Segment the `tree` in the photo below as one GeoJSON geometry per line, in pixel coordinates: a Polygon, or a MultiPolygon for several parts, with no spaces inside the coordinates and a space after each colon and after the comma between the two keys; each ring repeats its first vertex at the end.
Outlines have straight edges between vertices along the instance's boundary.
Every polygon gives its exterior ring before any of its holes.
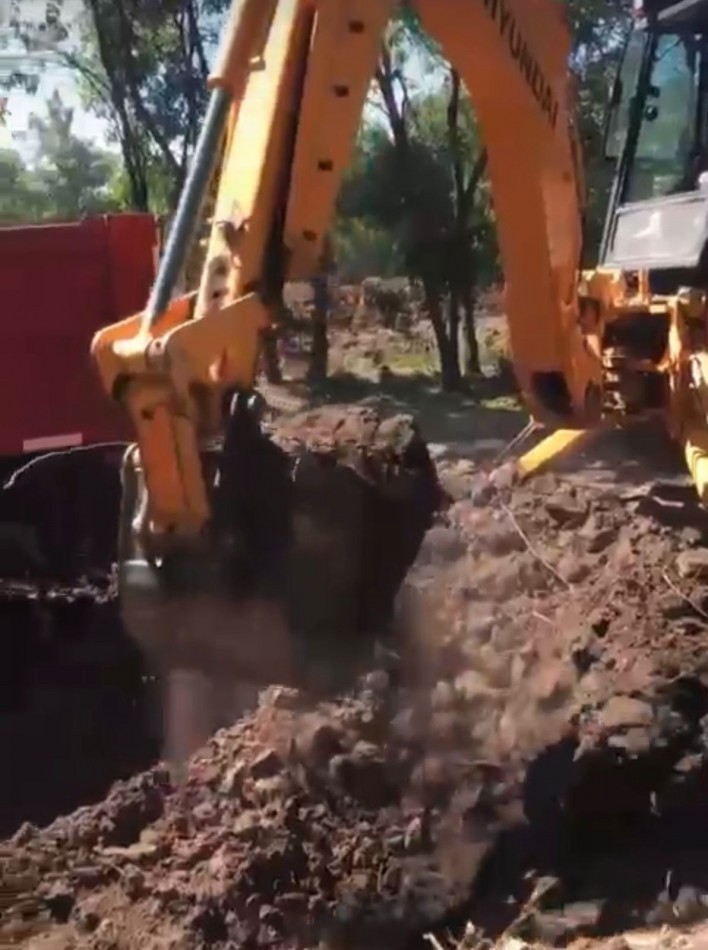
{"type": "Polygon", "coordinates": [[[30,162],[18,152],[8,149],[0,151],[0,225],[49,220],[74,220],[82,215],[117,210],[120,206],[111,190],[117,171],[117,157],[96,147],[73,134],[73,110],[64,105],[56,92],[48,103],[46,119],[35,115],[30,122],[30,141],[33,147],[30,162]]]}
{"type": "Polygon", "coordinates": [[[75,136],[72,131],[74,110],[64,105],[56,91],[47,104],[48,112],[46,120],[35,115],[30,121],[30,127],[36,137],[36,167],[34,178],[41,189],[48,197],[52,215],[64,219],[72,219],[87,214],[93,214],[116,209],[116,203],[109,191],[110,184],[117,171],[116,157],[75,136]]]}
{"type": "Polygon", "coordinates": [[[0,72],[0,89],[21,88],[30,93],[37,92],[42,69],[55,60],[55,49],[65,41],[68,35],[68,30],[63,18],[64,0],[48,0],[42,3],[17,0],[9,0],[7,21],[0,20],[0,62],[4,67],[0,72]]]}
{"type": "Polygon", "coordinates": [[[88,106],[107,119],[122,150],[131,203],[135,208],[167,211],[175,207],[199,132],[206,105],[208,68],[206,51],[216,40],[223,12],[228,8],[228,0],[139,0],[86,0],[87,14],[82,29],[82,50],[75,49],[65,55],[66,61],[82,76],[88,106]]]}
{"type": "Polygon", "coordinates": [[[28,4],[13,0],[16,9],[11,22],[12,40],[18,50],[18,66],[6,82],[12,84],[36,83],[37,72],[32,63],[40,53],[69,68],[80,81],[86,107],[107,122],[111,138],[120,146],[124,165],[122,188],[127,201],[136,210],[168,211],[174,208],[200,128],[206,104],[208,67],[207,50],[217,41],[220,24],[231,0],[84,0],[82,14],[69,20],[64,0],[48,0],[46,4],[28,4]]]}
{"type": "Polygon", "coordinates": [[[48,211],[48,197],[27,167],[20,153],[10,149],[0,149],[0,226],[17,224],[27,220],[38,220],[48,211]]]}
{"type": "Polygon", "coordinates": [[[604,153],[605,119],[610,89],[618,64],[621,51],[631,24],[631,0],[569,0],[567,5],[569,24],[573,37],[573,46],[569,65],[575,81],[578,128],[583,152],[587,198],[585,229],[585,262],[588,267],[595,263],[602,232],[607,201],[614,171],[613,165],[606,160],[604,153]]]}
{"type": "Polygon", "coordinates": [[[457,72],[444,64],[437,49],[423,33],[415,17],[405,8],[386,34],[376,74],[373,105],[385,119],[384,127],[369,127],[360,138],[353,168],[345,183],[339,209],[343,215],[353,211],[359,220],[370,221],[394,234],[394,246],[410,276],[420,280],[424,290],[425,306],[433,327],[440,355],[443,388],[454,389],[461,385],[459,334],[461,317],[466,344],[465,367],[468,372],[479,372],[479,356],[474,327],[475,290],[492,236],[488,191],[482,188],[486,169],[486,154],[478,134],[474,116],[457,72]],[[412,55],[427,57],[441,79],[435,91],[415,91],[407,76],[406,63],[412,55]]]}

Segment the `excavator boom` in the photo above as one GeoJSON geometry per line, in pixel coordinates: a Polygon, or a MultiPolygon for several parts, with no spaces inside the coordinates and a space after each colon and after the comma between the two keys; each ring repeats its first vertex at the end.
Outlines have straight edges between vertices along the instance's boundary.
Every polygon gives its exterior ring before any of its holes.
{"type": "MultiPolygon", "coordinates": [[[[348,163],[385,28],[394,10],[394,0],[241,0],[234,4],[211,80],[211,101],[191,174],[180,205],[153,294],[144,313],[98,334],[92,346],[106,389],[124,402],[134,421],[146,481],[153,541],[195,536],[211,515],[200,460],[204,441],[222,432],[224,393],[253,389],[261,334],[268,327],[286,281],[306,278],[316,271],[342,179],[348,163]],[[201,283],[195,295],[171,299],[223,137],[226,141],[214,218],[201,283]]],[[[588,387],[599,382],[598,362],[589,357],[576,326],[576,281],[581,252],[581,177],[567,73],[570,38],[556,0],[418,0],[415,7],[424,26],[459,72],[473,100],[489,159],[489,169],[505,278],[511,340],[519,381],[532,409],[540,418],[583,417],[588,387]]]]}

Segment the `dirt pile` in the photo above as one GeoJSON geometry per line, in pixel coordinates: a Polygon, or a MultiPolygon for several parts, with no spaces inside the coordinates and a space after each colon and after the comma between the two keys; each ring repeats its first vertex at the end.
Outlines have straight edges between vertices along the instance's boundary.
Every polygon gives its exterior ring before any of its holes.
{"type": "Polygon", "coordinates": [[[469,763],[468,780],[457,784],[454,809],[435,810],[429,799],[440,794],[443,775],[428,776],[423,761],[412,753],[408,740],[392,732],[385,673],[373,675],[358,697],[313,711],[290,691],[270,691],[254,715],[230,731],[220,732],[192,762],[185,785],[176,791],[164,771],[156,770],[115,788],[103,805],[60,820],[41,833],[24,826],[5,850],[2,885],[15,909],[24,913],[7,924],[3,936],[17,938],[43,926],[36,918],[53,919],[55,927],[67,920],[65,934],[92,946],[161,946],[177,933],[183,942],[173,945],[315,946],[322,938],[336,943],[390,938],[397,944],[440,920],[466,899],[476,868],[490,839],[483,820],[474,834],[475,809],[492,810],[497,793],[491,788],[484,809],[480,802],[481,772],[469,763]],[[435,853],[442,838],[455,845],[446,855],[435,853]],[[410,789],[402,801],[401,787],[410,789]]]}
{"type": "Polygon", "coordinates": [[[707,571],[704,549],[708,524],[683,486],[610,484],[588,476],[543,477],[513,490],[502,474],[492,481],[463,461],[441,463],[441,479],[454,501],[427,536],[401,601],[398,639],[381,643],[371,670],[345,696],[317,700],[301,691],[273,687],[262,694],[257,711],[219,733],[192,759],[184,785],[176,789],[161,767],[116,786],[106,800],[40,830],[24,825],[2,851],[3,939],[34,947],[276,946],[413,946],[424,932],[473,921],[491,935],[509,926],[521,936],[561,944],[578,935],[611,933],[639,922],[699,917],[705,905],[700,869],[708,796],[707,571]]]}

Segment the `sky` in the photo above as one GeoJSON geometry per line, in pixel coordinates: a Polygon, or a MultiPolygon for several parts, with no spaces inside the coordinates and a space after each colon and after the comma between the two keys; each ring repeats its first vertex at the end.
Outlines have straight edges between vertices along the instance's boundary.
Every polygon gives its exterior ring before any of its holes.
{"type": "MultiPolygon", "coordinates": [[[[106,141],[107,126],[105,122],[83,109],[76,81],[69,70],[64,68],[49,51],[33,58],[33,67],[42,75],[37,93],[31,95],[19,89],[13,89],[8,92],[0,91],[0,95],[8,97],[8,111],[4,125],[0,123],[0,148],[15,148],[30,162],[34,154],[32,136],[27,132],[32,114],[46,115],[46,102],[57,90],[65,104],[75,109],[73,131],[78,137],[90,140],[105,148],[116,148],[106,141]]],[[[0,77],[11,72],[20,54],[26,60],[25,48],[16,42],[8,26],[13,0],[0,0],[0,77]]],[[[22,10],[22,17],[35,22],[42,20],[48,0],[19,0],[22,10]]],[[[72,30],[83,10],[83,0],[63,0],[62,21],[72,30]]],[[[422,59],[411,63],[411,79],[418,85],[430,84],[430,77],[426,77],[426,64],[422,59]]]]}
{"type": "MultiPolygon", "coordinates": [[[[0,148],[14,148],[29,157],[32,151],[32,143],[28,133],[29,120],[33,113],[40,115],[46,114],[46,101],[57,90],[66,104],[75,108],[74,123],[74,132],[80,137],[100,142],[105,147],[106,124],[82,108],[77,84],[69,71],[53,60],[51,54],[40,54],[32,59],[32,68],[42,73],[37,93],[30,95],[19,89],[12,89],[1,94],[8,97],[6,125],[0,127],[0,148]]],[[[0,75],[11,72],[19,54],[25,52],[15,41],[8,27],[12,0],[0,0],[0,75]]],[[[46,6],[46,0],[20,0],[22,7],[22,16],[30,20],[40,20],[46,6]]],[[[65,0],[62,9],[62,16],[65,22],[70,25],[75,22],[83,7],[82,0],[65,0]]]]}

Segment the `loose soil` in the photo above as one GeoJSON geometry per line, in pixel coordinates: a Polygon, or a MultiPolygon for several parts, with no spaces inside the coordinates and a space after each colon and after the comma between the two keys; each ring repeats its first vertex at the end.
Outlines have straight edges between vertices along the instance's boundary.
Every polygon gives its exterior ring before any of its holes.
{"type": "MultiPolygon", "coordinates": [[[[115,785],[104,800],[39,828],[49,816],[37,806],[9,813],[15,834],[2,846],[0,944],[38,948],[419,947],[427,933],[471,947],[496,939],[513,948],[528,942],[584,946],[624,932],[607,947],[660,945],[662,923],[691,925],[706,914],[708,826],[708,516],[697,506],[668,445],[651,429],[635,454],[631,437],[612,435],[558,472],[516,486],[504,466],[491,472],[457,451],[438,451],[438,477],[449,498],[426,535],[399,599],[394,632],[382,633],[366,671],[336,696],[276,685],[262,691],[256,707],[196,751],[179,783],[164,764],[156,764],[115,785]]],[[[2,752],[12,774],[36,762],[36,783],[58,782],[65,759],[50,742],[64,727],[45,737],[39,728],[2,737],[2,752]]],[[[138,664],[117,633],[126,684],[123,712],[114,693],[102,735],[134,736],[150,718],[133,707],[138,664]]],[[[102,632],[111,603],[87,611],[102,632]]],[[[66,809],[69,793],[55,798],[56,813],[66,809]]]]}

